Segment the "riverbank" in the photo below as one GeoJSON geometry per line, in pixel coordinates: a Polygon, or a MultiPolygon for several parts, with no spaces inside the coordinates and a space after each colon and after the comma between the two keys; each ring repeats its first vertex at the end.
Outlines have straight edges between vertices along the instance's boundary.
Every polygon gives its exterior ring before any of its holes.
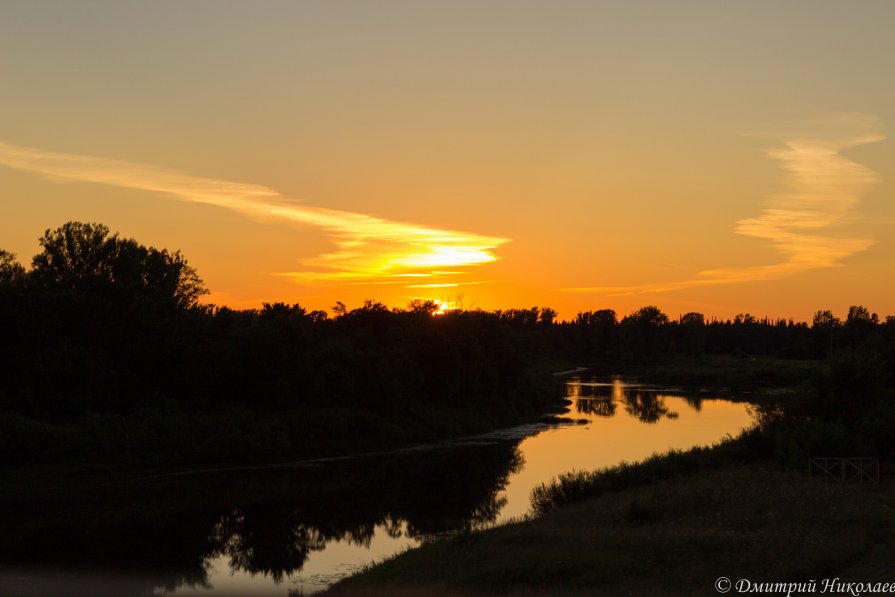
{"type": "Polygon", "coordinates": [[[716,595],[714,584],[719,577],[744,578],[759,582],[777,582],[838,577],[861,581],[890,581],[891,555],[895,550],[895,486],[890,478],[879,485],[833,486],[811,478],[801,471],[786,471],[768,462],[734,463],[616,491],[558,509],[539,518],[429,544],[371,568],[334,586],[329,595],[452,595],[484,593],[515,594],[716,595]]]}
{"type": "Polygon", "coordinates": [[[187,412],[170,404],[128,415],[92,414],[72,421],[48,422],[10,413],[0,414],[0,451],[4,456],[0,468],[15,469],[44,465],[78,467],[91,470],[124,470],[179,466],[259,463],[334,456],[392,449],[477,434],[537,421],[542,415],[562,410],[562,380],[552,377],[547,365],[529,373],[513,394],[454,405],[424,402],[409,403],[395,410],[333,405],[298,407],[279,412],[265,412],[246,408],[225,410],[215,413],[187,412]]]}
{"type": "Polygon", "coordinates": [[[528,421],[512,426],[469,435],[452,435],[443,439],[394,447],[383,446],[379,449],[350,451],[340,454],[306,458],[298,460],[283,460],[255,463],[224,463],[215,465],[174,467],[123,467],[105,463],[76,466],[55,465],[0,469],[0,502],[5,499],[41,499],[61,495],[94,493],[99,487],[120,486],[137,483],[185,479],[195,480],[229,474],[272,473],[322,467],[334,464],[356,464],[389,457],[426,454],[450,450],[501,444],[512,445],[528,437],[562,425],[577,425],[579,421],[546,413],[534,421],[528,421]]]}
{"type": "Polygon", "coordinates": [[[394,411],[350,406],[326,405],[291,408],[282,412],[264,412],[242,407],[213,413],[189,412],[168,403],[128,415],[93,414],[71,421],[47,422],[12,413],[0,414],[0,450],[6,470],[48,466],[106,471],[214,465],[237,465],[278,462],[394,449],[481,433],[536,421],[544,413],[562,409],[561,386],[568,376],[587,372],[631,374],[648,381],[688,388],[712,388],[731,400],[762,402],[778,400],[782,391],[793,392],[817,371],[818,362],[757,357],[738,358],[725,355],[665,355],[638,364],[612,363],[591,369],[559,361],[543,363],[530,369],[511,395],[455,405],[413,401],[394,411]]]}

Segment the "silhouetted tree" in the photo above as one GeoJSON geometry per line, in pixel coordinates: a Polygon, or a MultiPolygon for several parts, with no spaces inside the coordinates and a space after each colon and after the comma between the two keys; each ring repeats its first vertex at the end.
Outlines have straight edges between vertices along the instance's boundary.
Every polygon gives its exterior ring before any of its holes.
{"type": "Polygon", "coordinates": [[[649,328],[657,328],[668,323],[668,318],[657,306],[645,306],[630,315],[625,317],[623,321],[628,321],[649,328]]]}
{"type": "Polygon", "coordinates": [[[815,355],[820,355],[825,354],[832,355],[837,342],[837,336],[842,325],[841,319],[835,317],[831,310],[818,310],[814,315],[812,325],[812,330],[814,333],[814,342],[817,347],[815,355]]]}
{"type": "Polygon", "coordinates": [[[408,311],[415,314],[420,314],[431,315],[438,311],[439,307],[437,303],[433,300],[413,299],[408,304],[408,311]]]}
{"type": "Polygon", "coordinates": [[[689,312],[680,317],[680,325],[683,343],[686,352],[693,354],[700,354],[704,351],[706,339],[705,319],[703,314],[695,312],[689,312]]]}
{"type": "Polygon", "coordinates": [[[579,312],[576,317],[575,323],[579,325],[590,326],[597,326],[612,327],[617,325],[617,316],[615,311],[611,309],[602,309],[602,310],[583,312],[579,312]]]}
{"type": "Polygon", "coordinates": [[[113,291],[125,297],[144,296],[183,308],[195,306],[199,297],[207,292],[196,272],[178,251],[174,253],[140,245],[134,239],[122,239],[102,224],[69,222],[54,230],[47,230],[39,240],[43,251],[34,257],[29,277],[38,288],[109,293],[113,291]]]}
{"type": "Polygon", "coordinates": [[[829,310],[816,311],[813,318],[812,327],[817,328],[831,329],[839,327],[841,325],[841,321],[829,310]]]}
{"type": "Polygon", "coordinates": [[[540,309],[537,307],[532,307],[528,309],[512,309],[500,310],[496,312],[499,318],[514,325],[522,327],[528,327],[535,326],[540,320],[540,309]]]}
{"type": "Polygon", "coordinates": [[[657,306],[646,306],[622,319],[621,325],[622,329],[626,337],[630,348],[636,353],[645,354],[656,352],[659,347],[658,339],[661,329],[668,324],[668,317],[657,306]]]}
{"type": "Polygon", "coordinates": [[[17,287],[23,284],[25,279],[26,273],[24,268],[16,259],[16,255],[0,248],[0,287],[17,287]]]}
{"type": "Polygon", "coordinates": [[[846,325],[860,325],[875,324],[877,319],[874,313],[873,316],[865,306],[850,306],[847,317],[846,325]]]}
{"type": "Polygon", "coordinates": [[[297,303],[292,306],[282,302],[270,303],[263,302],[260,314],[263,318],[274,320],[281,320],[300,319],[306,317],[307,311],[297,303]]]}
{"type": "Polygon", "coordinates": [[[705,319],[703,314],[696,312],[689,312],[681,316],[680,321],[680,325],[687,327],[703,327],[705,324],[705,319]]]}
{"type": "Polygon", "coordinates": [[[546,325],[548,326],[553,324],[556,318],[557,312],[551,308],[547,307],[543,307],[540,311],[538,318],[538,323],[542,325],[546,325]]]}
{"type": "Polygon", "coordinates": [[[581,346],[580,350],[589,358],[604,357],[611,351],[616,349],[617,339],[616,329],[618,324],[616,312],[611,309],[603,309],[595,311],[579,312],[573,323],[578,332],[576,343],[581,346]]]}
{"type": "Polygon", "coordinates": [[[878,317],[875,313],[871,314],[867,308],[863,306],[850,306],[844,327],[845,345],[853,347],[857,346],[868,337],[878,325],[878,317]]]}

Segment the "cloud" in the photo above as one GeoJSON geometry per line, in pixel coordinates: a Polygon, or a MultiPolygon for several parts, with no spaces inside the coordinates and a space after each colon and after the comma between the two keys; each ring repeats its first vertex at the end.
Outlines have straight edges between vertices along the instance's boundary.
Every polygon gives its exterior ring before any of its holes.
{"type": "Polygon", "coordinates": [[[875,241],[869,238],[837,235],[838,230],[854,219],[854,209],[862,196],[880,179],[874,171],[843,156],[842,150],[884,139],[882,123],[873,115],[846,113],[825,116],[798,126],[776,127],[739,131],[746,135],[771,138],[782,142],[782,147],[768,150],[767,155],[780,163],[785,175],[785,190],[768,198],[759,216],[739,220],[734,227],[735,233],[765,240],[767,246],[776,250],[784,258],[777,263],[737,268],[703,270],[688,279],[645,285],[569,288],[565,291],[596,293],[611,296],[664,292],[699,287],[778,279],[806,271],[843,266],[843,259],[869,248],[875,241]]]}
{"type": "Polygon", "coordinates": [[[409,276],[436,280],[447,274],[442,268],[466,268],[485,264],[498,260],[493,250],[506,243],[509,239],[441,229],[393,221],[369,215],[297,204],[271,189],[263,186],[193,176],[150,166],[103,158],[52,152],[0,142],[0,164],[11,168],[38,173],[52,180],[94,183],[160,193],[185,201],[207,204],[232,210],[260,221],[279,221],[319,227],[328,234],[336,246],[336,251],[301,261],[307,270],[283,273],[301,283],[322,281],[340,283],[372,282],[409,276]]]}

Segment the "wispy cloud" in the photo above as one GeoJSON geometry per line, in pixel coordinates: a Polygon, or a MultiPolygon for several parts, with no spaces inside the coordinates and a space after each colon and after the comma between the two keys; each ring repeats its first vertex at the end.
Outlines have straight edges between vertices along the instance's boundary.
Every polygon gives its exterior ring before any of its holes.
{"type": "Polygon", "coordinates": [[[364,283],[394,278],[399,282],[403,277],[428,278],[435,283],[444,276],[458,273],[443,268],[465,268],[489,263],[498,259],[493,251],[509,239],[441,229],[393,221],[369,215],[297,204],[268,187],[194,176],[151,166],[103,158],[45,151],[0,142],[0,165],[38,173],[52,180],[86,182],[160,193],[185,201],[208,204],[232,210],[257,220],[282,221],[324,229],[335,244],[336,250],[299,262],[308,269],[283,274],[302,282],[364,283]]]}
{"type": "Polygon", "coordinates": [[[825,116],[795,127],[772,127],[741,131],[745,135],[766,137],[781,141],[784,146],[766,151],[768,156],[779,162],[785,173],[785,190],[768,198],[760,216],[738,220],[734,229],[735,233],[765,240],[766,245],[782,255],[782,260],[771,264],[746,267],[704,270],[687,279],[634,286],[611,286],[563,289],[567,291],[597,293],[611,296],[665,292],[697,287],[777,279],[810,270],[841,266],[844,259],[874,245],[874,239],[840,235],[840,229],[854,219],[854,208],[861,198],[880,179],[874,171],[841,155],[843,150],[884,139],[882,123],[873,115],[846,113],[825,116]]]}

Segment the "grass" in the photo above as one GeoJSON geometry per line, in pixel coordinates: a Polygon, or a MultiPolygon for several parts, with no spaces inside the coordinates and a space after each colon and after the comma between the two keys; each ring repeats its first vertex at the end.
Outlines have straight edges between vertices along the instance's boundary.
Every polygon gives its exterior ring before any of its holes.
{"type": "Polygon", "coordinates": [[[727,438],[711,446],[697,446],[685,451],[672,450],[663,454],[656,454],[643,461],[635,463],[623,462],[617,465],[594,471],[571,471],[563,474],[547,483],[536,486],[531,495],[532,510],[535,515],[543,515],[568,505],[600,496],[609,492],[649,485],[660,479],[670,479],[717,468],[736,462],[748,462],[758,460],[769,448],[769,436],[754,428],[735,438],[727,438]]]}
{"type": "Polygon", "coordinates": [[[891,554],[895,552],[895,487],[890,479],[878,486],[831,486],[807,477],[804,473],[780,471],[770,463],[729,465],[601,495],[524,522],[425,545],[347,579],[330,590],[332,595],[445,595],[487,593],[514,594],[715,595],[714,582],[719,576],[777,582],[836,577],[885,582],[891,572],[891,554]]]}

